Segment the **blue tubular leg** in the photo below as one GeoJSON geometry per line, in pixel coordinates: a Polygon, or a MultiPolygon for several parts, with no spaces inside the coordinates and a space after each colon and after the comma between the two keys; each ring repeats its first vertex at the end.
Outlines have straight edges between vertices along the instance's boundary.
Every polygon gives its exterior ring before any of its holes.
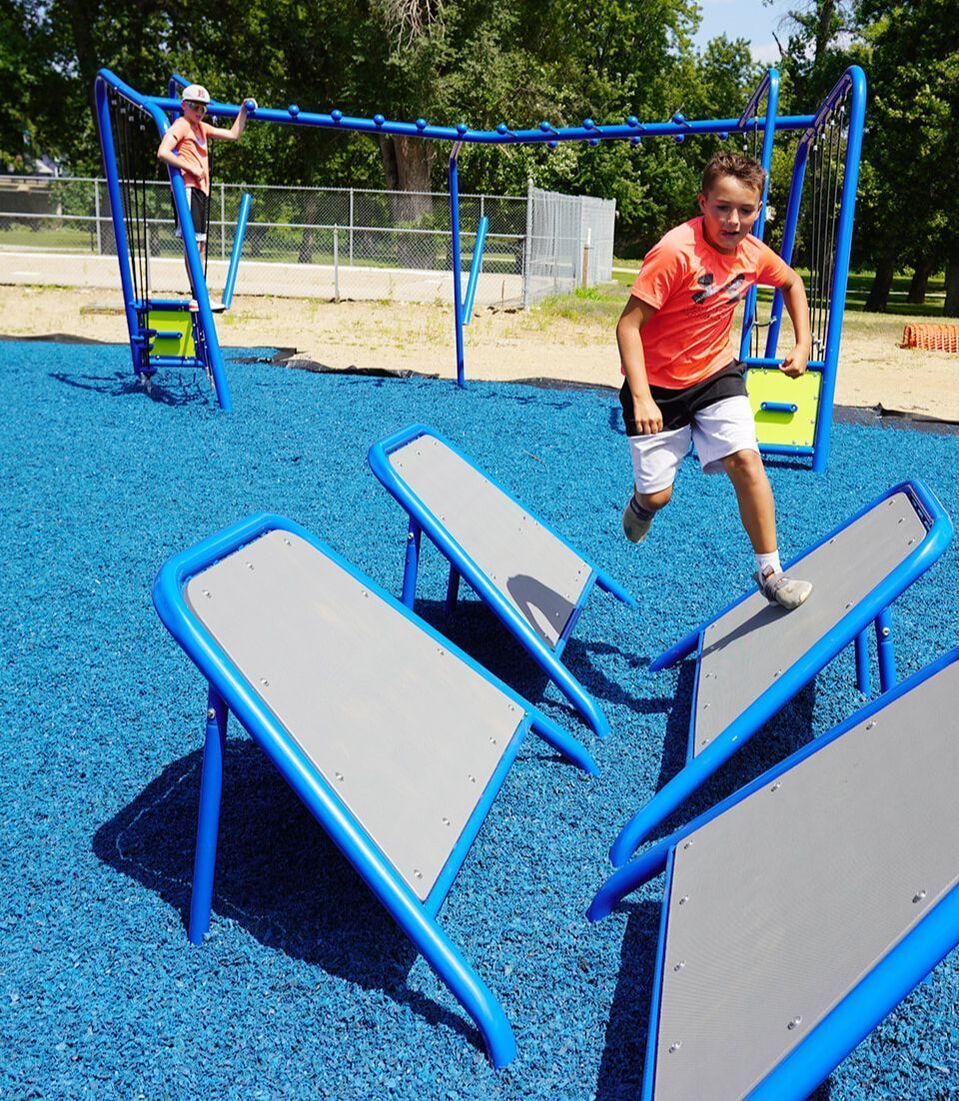
{"type": "Polygon", "coordinates": [[[596,575],[596,584],[600,589],[609,593],[623,603],[630,607],[638,607],[638,600],[618,582],[604,571],[594,567],[596,575]]]}
{"type": "Polygon", "coordinates": [[[450,567],[445,606],[447,614],[451,614],[455,609],[458,597],[460,580],[461,575],[455,565],[451,564],[450,567]]]}
{"type": "Polygon", "coordinates": [[[241,200],[225,286],[222,299],[224,307],[228,309],[231,304],[238,272],[238,268],[252,199],[250,193],[244,193],[241,200]]]}
{"type": "Polygon", "coordinates": [[[855,643],[856,680],[858,689],[864,694],[868,695],[871,691],[871,680],[869,666],[868,643],[868,631],[863,631],[856,636],[855,643]]]}
{"type": "Polygon", "coordinates": [[[421,538],[421,527],[414,518],[410,517],[407,541],[401,600],[409,609],[413,609],[416,589],[421,538]]]}
{"type": "Polygon", "coordinates": [[[600,770],[594,759],[584,746],[561,727],[538,709],[531,709],[531,729],[540,737],[565,757],[591,775],[598,775],[600,770]]]}
{"type": "Polygon", "coordinates": [[[461,142],[455,142],[449,160],[448,173],[451,223],[453,294],[456,366],[456,382],[461,387],[466,387],[463,328],[463,307],[461,277],[460,218],[459,213],[458,158],[461,142]]]}
{"type": "Polygon", "coordinates": [[[201,944],[209,928],[212,903],[222,786],[223,764],[228,714],[226,703],[211,683],[209,688],[207,718],[200,791],[197,835],[189,927],[189,942],[195,945],[201,944]]]}
{"type": "Polygon", "coordinates": [[[488,218],[484,215],[480,220],[476,233],[466,294],[463,310],[463,325],[469,324],[472,316],[476,291],[482,264],[482,258],[488,226],[488,218]]]}
{"type": "Polygon", "coordinates": [[[892,617],[891,608],[887,606],[880,613],[875,622],[880,684],[880,690],[883,694],[895,686],[897,679],[894,645],[892,634],[892,617]]]}

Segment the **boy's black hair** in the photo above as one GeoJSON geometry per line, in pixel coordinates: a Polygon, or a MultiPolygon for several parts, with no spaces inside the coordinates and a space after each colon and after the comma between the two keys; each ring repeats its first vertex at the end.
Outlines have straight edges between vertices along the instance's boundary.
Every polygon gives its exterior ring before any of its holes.
{"type": "Polygon", "coordinates": [[[702,194],[706,195],[719,178],[726,176],[732,176],[748,186],[752,187],[762,196],[766,181],[766,174],[759,162],[743,154],[726,152],[720,152],[712,157],[704,169],[701,187],[702,194]]]}

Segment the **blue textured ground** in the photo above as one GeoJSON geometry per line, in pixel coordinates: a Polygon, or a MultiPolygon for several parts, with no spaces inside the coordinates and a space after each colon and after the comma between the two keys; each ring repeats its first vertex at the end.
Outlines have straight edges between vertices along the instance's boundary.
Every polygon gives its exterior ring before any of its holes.
{"type": "MultiPolygon", "coordinates": [[[[0,343],[3,670],[0,867],[0,1092],[4,1097],[615,1098],[635,1096],[640,1079],[661,886],[658,880],[602,925],[587,925],[582,913],[607,870],[605,850],[623,820],[680,763],[688,720],[689,669],[647,676],[648,660],[741,589],[752,566],[727,484],[685,465],[675,500],[641,550],[625,544],[617,528],[631,474],[611,395],[483,384],[458,393],[448,383],[314,375],[262,363],[229,366],[237,412],[219,414],[204,388],[182,378],[148,396],[129,384],[125,348],[0,343]],[[152,577],[164,558],[243,514],[268,507],[299,519],[387,587],[398,586],[404,531],[401,513],[366,469],[367,444],[415,419],[446,433],[640,597],[638,614],[597,591],[580,621],[567,661],[608,712],[615,735],[598,745],[487,615],[470,602],[450,626],[440,608],[446,578],[435,555],[425,555],[421,610],[529,697],[582,734],[604,773],[588,781],[529,738],[442,912],[443,925],[501,999],[518,1035],[519,1057],[506,1071],[493,1072],[459,1009],[239,729],[232,729],[213,925],[205,947],[189,949],[183,926],[191,866],[204,696],[200,678],[159,624],[149,599],[152,577]]],[[[786,465],[773,468],[784,552],[793,553],[894,481],[919,473],[953,510],[959,497],[956,438],[839,425],[828,477],[786,465]]],[[[959,1097],[959,960],[955,952],[822,1087],[823,1098],[959,1097]]],[[[705,797],[716,798],[860,704],[848,653],[716,779],[705,797]]],[[[957,642],[959,551],[955,548],[896,605],[900,672],[913,671],[957,642]]]]}

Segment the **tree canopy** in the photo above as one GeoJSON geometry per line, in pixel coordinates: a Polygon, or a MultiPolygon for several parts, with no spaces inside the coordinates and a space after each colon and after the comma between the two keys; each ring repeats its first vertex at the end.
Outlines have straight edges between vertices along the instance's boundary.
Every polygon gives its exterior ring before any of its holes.
{"type": "MultiPolygon", "coordinates": [[[[207,85],[215,96],[237,99],[250,93],[263,103],[409,119],[484,127],[530,124],[544,117],[559,125],[620,121],[629,115],[659,121],[680,110],[689,118],[736,117],[761,76],[745,38],[721,35],[699,49],[692,44],[701,19],[697,0],[316,0],[225,0],[213,11],[178,0],[0,0],[0,68],[7,94],[0,110],[0,158],[21,172],[42,152],[76,175],[101,171],[90,103],[94,73],[105,65],[139,89],[160,92],[174,70],[207,85]]],[[[850,62],[862,63],[871,84],[855,255],[882,275],[909,266],[918,271],[953,265],[959,301],[955,190],[947,183],[943,153],[956,129],[959,64],[959,0],[796,0],[779,25],[783,112],[810,113],[850,62]]],[[[693,212],[701,167],[719,145],[718,137],[680,143],[667,140],[589,146],[468,148],[460,161],[464,189],[523,194],[528,177],[540,186],[616,198],[619,214],[617,247],[621,254],[641,254],[667,229],[693,212]]],[[[411,192],[445,185],[443,160],[433,143],[251,125],[243,142],[222,151],[218,171],[226,178],[296,185],[385,186],[411,192]]],[[[885,305],[880,279],[871,304],[885,305]]],[[[417,218],[415,201],[404,213],[417,218]]]]}

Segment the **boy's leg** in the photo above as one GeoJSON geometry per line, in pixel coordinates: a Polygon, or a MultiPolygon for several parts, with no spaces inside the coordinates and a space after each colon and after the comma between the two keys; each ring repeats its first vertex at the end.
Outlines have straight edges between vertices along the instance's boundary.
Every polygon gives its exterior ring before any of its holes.
{"type": "Polygon", "coordinates": [[[675,430],[665,430],[653,435],[628,436],[634,475],[634,488],[623,514],[622,525],[625,536],[633,543],[640,543],[648,534],[654,515],[670,501],[677,470],[688,450],[691,437],[689,425],[675,430]]]}
{"type": "Polygon", "coordinates": [[[725,398],[696,412],[693,433],[702,466],[708,474],[722,468],[727,473],[736,493],[741,519],[756,556],[755,580],[767,599],[791,611],[807,600],[813,586],[807,581],[788,577],[783,573],[778,555],[774,498],[756,443],[754,418],[747,397],[725,398]]]}

